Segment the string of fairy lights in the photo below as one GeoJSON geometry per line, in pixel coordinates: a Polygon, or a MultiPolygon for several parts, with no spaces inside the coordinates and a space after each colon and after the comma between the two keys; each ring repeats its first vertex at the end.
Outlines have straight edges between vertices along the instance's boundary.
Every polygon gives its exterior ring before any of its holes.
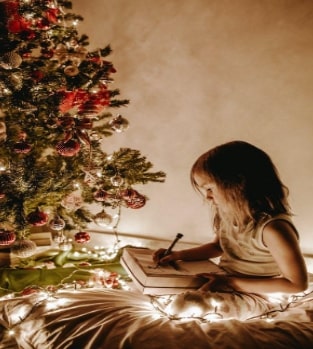
{"type": "MultiPolygon", "coordinates": [[[[150,295],[150,300],[155,310],[165,317],[171,320],[181,321],[192,320],[198,320],[201,322],[212,322],[224,320],[225,321],[234,317],[228,317],[220,310],[221,302],[212,297],[211,301],[212,311],[200,315],[203,310],[200,305],[193,304],[178,315],[176,314],[170,314],[169,307],[173,301],[175,295],[154,296],[150,295]]],[[[286,312],[291,309],[293,305],[298,304],[303,301],[307,303],[313,302],[313,290],[302,292],[298,294],[288,296],[286,301],[285,296],[281,297],[269,298],[276,306],[272,309],[256,315],[247,317],[244,321],[259,320],[264,320],[268,322],[274,321],[278,314],[286,312]]]]}
{"type": "MultiPolygon", "coordinates": [[[[61,280],[59,284],[45,287],[41,287],[37,285],[29,286],[20,292],[11,292],[8,289],[0,288],[1,291],[10,292],[1,298],[0,301],[11,300],[15,298],[26,297],[36,295],[31,308],[24,306],[19,306],[10,314],[9,325],[6,331],[7,335],[12,336],[15,334],[15,330],[24,320],[25,322],[36,307],[43,306],[46,311],[66,307],[71,301],[68,296],[62,298],[62,292],[66,291],[70,291],[73,296],[78,291],[85,291],[89,289],[95,289],[104,291],[107,289],[118,289],[126,291],[131,291],[132,289],[129,283],[130,279],[121,277],[119,274],[99,268],[88,270],[77,268],[61,280]],[[90,277],[88,282],[82,282],[79,280],[72,280],[76,273],[83,272],[89,273],[90,277]]],[[[169,306],[173,301],[176,295],[171,294],[161,296],[151,295],[147,295],[150,301],[152,317],[161,317],[176,321],[181,321],[196,320],[202,323],[208,323],[218,321],[225,321],[230,319],[230,317],[226,317],[221,310],[221,302],[211,297],[212,311],[201,315],[201,309],[196,305],[192,305],[179,315],[170,313],[169,306]]],[[[270,322],[275,321],[277,314],[287,312],[292,306],[302,302],[308,303],[313,301],[313,290],[289,296],[286,302],[286,294],[282,297],[277,296],[272,299],[274,305],[276,301],[277,306],[270,310],[260,314],[246,318],[245,321],[249,321],[258,319],[270,322]]],[[[27,303],[29,306],[29,297],[27,303]]]]}

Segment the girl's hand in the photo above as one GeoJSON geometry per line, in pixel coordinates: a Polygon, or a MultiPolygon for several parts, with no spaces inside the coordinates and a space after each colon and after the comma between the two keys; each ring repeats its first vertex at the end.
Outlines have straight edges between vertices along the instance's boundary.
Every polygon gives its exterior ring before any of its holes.
{"type": "Polygon", "coordinates": [[[160,248],[153,253],[153,261],[156,263],[162,264],[166,264],[172,261],[178,260],[178,252],[174,252],[174,251],[167,255],[168,256],[163,257],[164,253],[165,253],[166,249],[162,248],[160,248]]]}
{"type": "Polygon", "coordinates": [[[161,248],[157,250],[153,253],[152,258],[153,256],[153,260],[155,263],[159,263],[166,250],[167,249],[161,248]]]}
{"type": "Polygon", "coordinates": [[[218,274],[210,273],[203,273],[201,274],[197,274],[197,276],[203,278],[207,280],[207,282],[199,288],[199,291],[206,292],[210,291],[215,292],[231,292],[235,291],[231,284],[231,278],[227,276],[218,274]]]}

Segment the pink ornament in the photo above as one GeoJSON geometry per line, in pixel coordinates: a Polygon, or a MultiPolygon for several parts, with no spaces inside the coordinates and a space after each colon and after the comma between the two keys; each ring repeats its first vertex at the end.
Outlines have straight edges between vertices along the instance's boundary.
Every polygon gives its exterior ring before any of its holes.
{"type": "Polygon", "coordinates": [[[30,287],[32,286],[24,288],[22,292],[21,291],[22,296],[27,296],[35,293],[39,293],[40,289],[35,287],[30,287]]]}
{"type": "Polygon", "coordinates": [[[76,233],[74,237],[76,242],[79,243],[86,243],[90,241],[90,234],[87,232],[79,232],[77,233],[76,233]]]}
{"type": "Polygon", "coordinates": [[[28,223],[34,226],[41,226],[45,225],[48,221],[48,214],[37,209],[37,210],[32,212],[28,214],[27,219],[28,223]]]}
{"type": "Polygon", "coordinates": [[[61,141],[56,145],[56,149],[59,154],[66,157],[71,157],[76,155],[80,150],[80,146],[79,142],[73,139],[70,139],[66,141],[61,141]]]}
{"type": "Polygon", "coordinates": [[[110,198],[110,194],[104,190],[102,189],[97,190],[94,194],[94,197],[96,201],[101,201],[101,202],[105,201],[110,198]]]}
{"type": "Polygon", "coordinates": [[[122,198],[125,202],[127,206],[128,207],[134,209],[138,209],[144,206],[146,202],[146,197],[137,192],[136,190],[132,189],[127,189],[123,191],[122,190],[121,196],[122,198]]]}
{"type": "Polygon", "coordinates": [[[3,230],[5,229],[0,229],[0,246],[5,246],[10,245],[16,240],[16,236],[14,232],[13,231],[3,230]]]}
{"type": "Polygon", "coordinates": [[[81,195],[77,194],[74,192],[67,196],[61,201],[61,205],[68,210],[70,210],[75,211],[83,206],[83,202],[84,203],[82,198],[81,195]]]}

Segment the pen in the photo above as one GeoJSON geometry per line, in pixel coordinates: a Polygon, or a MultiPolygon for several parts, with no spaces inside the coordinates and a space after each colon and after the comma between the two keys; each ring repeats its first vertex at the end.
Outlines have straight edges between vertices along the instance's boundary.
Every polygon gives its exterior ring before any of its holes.
{"type": "Polygon", "coordinates": [[[179,240],[180,239],[184,236],[182,235],[184,234],[178,233],[175,238],[171,244],[164,253],[163,252],[162,258],[170,254],[172,250],[175,245],[179,240]]]}
{"type": "MultiPolygon", "coordinates": [[[[178,233],[173,241],[170,245],[162,255],[161,258],[162,258],[170,254],[173,248],[176,244],[183,236],[183,234],[179,233],[178,233]]],[[[172,266],[175,270],[178,270],[180,268],[177,265],[175,261],[170,261],[168,264],[172,266]]],[[[158,266],[160,265],[158,262],[158,266]]]]}

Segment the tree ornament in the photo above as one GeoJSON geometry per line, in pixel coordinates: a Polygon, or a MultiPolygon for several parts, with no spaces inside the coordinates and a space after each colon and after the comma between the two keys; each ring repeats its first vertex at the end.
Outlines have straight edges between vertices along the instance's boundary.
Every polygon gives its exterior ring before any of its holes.
{"type": "Polygon", "coordinates": [[[20,140],[13,145],[13,149],[15,153],[24,154],[26,154],[30,152],[31,150],[31,145],[24,140],[20,140]]]}
{"type": "Polygon", "coordinates": [[[90,240],[90,234],[87,232],[79,232],[74,235],[74,237],[76,242],[79,243],[88,243],[90,240]]]}
{"type": "Polygon", "coordinates": [[[4,246],[11,245],[16,239],[16,235],[14,231],[7,230],[0,228],[0,246],[4,246]]]}
{"type": "Polygon", "coordinates": [[[79,74],[79,70],[77,66],[75,65],[70,65],[66,67],[65,66],[64,73],[64,74],[70,77],[71,77],[75,76],[79,74]]]}
{"type": "Polygon", "coordinates": [[[70,211],[75,211],[83,206],[83,200],[80,194],[76,192],[73,192],[65,197],[61,202],[61,205],[66,209],[70,211]]]}
{"type": "Polygon", "coordinates": [[[97,182],[97,178],[94,174],[89,171],[91,170],[84,170],[85,175],[84,178],[84,184],[85,182],[88,186],[93,187],[97,182]]]}
{"type": "Polygon", "coordinates": [[[129,126],[129,124],[128,120],[123,117],[121,116],[123,115],[119,115],[113,119],[109,122],[109,126],[110,126],[112,130],[118,133],[124,132],[129,126]]]}
{"type": "Polygon", "coordinates": [[[64,141],[65,140],[58,142],[57,146],[56,144],[56,149],[59,155],[67,157],[71,157],[76,155],[80,150],[80,143],[77,141],[73,139],[68,139],[70,140],[64,141]]]}
{"type": "Polygon", "coordinates": [[[38,70],[34,70],[31,74],[31,76],[34,81],[35,82],[37,83],[41,81],[44,77],[45,76],[43,72],[42,71],[37,69],[38,70]]]}
{"type": "Polygon", "coordinates": [[[23,238],[16,240],[13,244],[11,248],[11,253],[20,258],[26,258],[32,256],[36,251],[37,247],[36,243],[29,239],[23,238]]]}
{"type": "Polygon", "coordinates": [[[31,23],[21,16],[17,14],[16,14],[10,18],[7,24],[8,31],[14,34],[23,33],[28,33],[30,30],[31,23]]]}
{"type": "Polygon", "coordinates": [[[110,198],[110,194],[106,191],[102,189],[98,189],[94,194],[94,198],[97,202],[98,201],[102,202],[108,200],[110,198]]]}
{"type": "Polygon", "coordinates": [[[1,67],[8,70],[17,68],[21,65],[22,61],[23,61],[21,56],[17,53],[13,51],[12,52],[8,52],[3,55],[0,62],[1,67]]]}
{"type": "Polygon", "coordinates": [[[113,220],[112,216],[108,214],[105,210],[102,210],[102,211],[98,213],[94,216],[94,220],[96,224],[102,227],[106,227],[110,225],[111,224],[113,220]]]}
{"type": "Polygon", "coordinates": [[[36,210],[32,212],[27,215],[27,219],[28,223],[34,226],[41,226],[45,225],[48,221],[48,214],[44,213],[46,212],[41,211],[37,208],[36,210]]]}
{"type": "Polygon", "coordinates": [[[41,291],[39,287],[35,286],[29,286],[31,287],[27,287],[22,290],[21,293],[22,296],[27,296],[32,294],[39,293],[41,291]]]}
{"type": "Polygon", "coordinates": [[[60,10],[57,8],[48,8],[45,14],[46,17],[49,22],[53,23],[57,23],[58,19],[58,14],[59,16],[60,10]]]}
{"type": "Polygon", "coordinates": [[[49,222],[49,227],[53,230],[59,231],[63,229],[65,226],[65,221],[57,215],[49,222]]]}
{"type": "Polygon", "coordinates": [[[118,187],[120,187],[124,182],[124,178],[118,174],[114,175],[114,176],[110,178],[110,180],[113,186],[118,187]]]}
{"type": "Polygon", "coordinates": [[[134,209],[138,209],[144,206],[146,202],[146,197],[138,193],[136,190],[130,188],[121,192],[121,196],[122,198],[125,202],[127,206],[128,207],[134,209]]]}

